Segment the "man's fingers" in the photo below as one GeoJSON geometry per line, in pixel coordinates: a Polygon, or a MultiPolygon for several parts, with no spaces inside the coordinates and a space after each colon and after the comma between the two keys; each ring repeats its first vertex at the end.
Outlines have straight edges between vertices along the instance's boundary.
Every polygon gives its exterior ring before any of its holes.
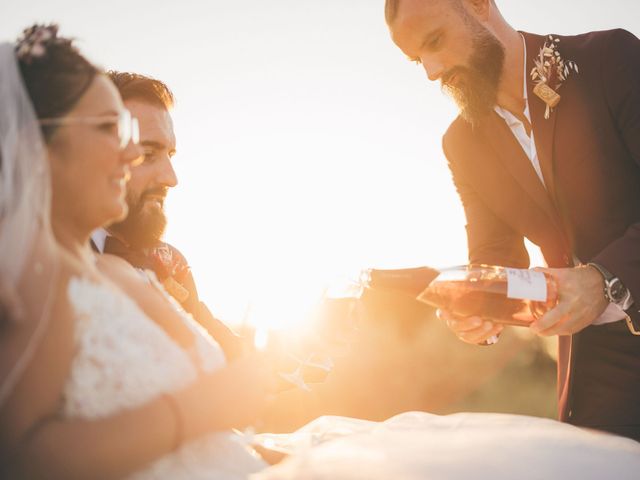
{"type": "Polygon", "coordinates": [[[470,317],[459,317],[449,312],[438,309],[436,312],[437,317],[445,322],[448,327],[455,332],[461,332],[468,331],[481,326],[483,322],[481,318],[476,316],[470,317]]]}
{"type": "Polygon", "coordinates": [[[441,310],[437,310],[436,315],[441,319],[445,321],[449,329],[453,331],[460,340],[470,344],[480,344],[497,335],[504,329],[503,325],[489,321],[485,321],[480,317],[476,316],[468,317],[458,317],[448,312],[441,310]]]}
{"type": "Polygon", "coordinates": [[[555,324],[545,330],[541,331],[538,335],[544,336],[565,335],[569,335],[581,330],[587,325],[582,324],[585,318],[589,318],[593,315],[586,311],[570,311],[555,324]]]}
{"type": "Polygon", "coordinates": [[[483,323],[482,326],[469,331],[457,333],[458,337],[464,342],[476,345],[484,342],[494,336],[498,335],[503,329],[503,325],[493,323],[488,321],[483,323]]]}
{"type": "Polygon", "coordinates": [[[566,334],[571,331],[567,317],[566,317],[551,327],[545,330],[538,332],[537,335],[546,337],[566,334]]]}
{"type": "Polygon", "coordinates": [[[447,326],[452,330],[457,333],[469,332],[482,327],[483,323],[482,319],[479,317],[470,317],[463,319],[452,319],[447,320],[447,326]]]}
{"type": "Polygon", "coordinates": [[[454,315],[447,311],[441,309],[437,309],[436,311],[436,315],[440,320],[447,321],[451,319],[457,319],[454,315]]]}
{"type": "Polygon", "coordinates": [[[555,308],[551,310],[530,325],[530,330],[539,335],[545,335],[543,336],[553,335],[551,332],[555,331],[569,316],[569,307],[565,304],[559,304],[555,308]]]}

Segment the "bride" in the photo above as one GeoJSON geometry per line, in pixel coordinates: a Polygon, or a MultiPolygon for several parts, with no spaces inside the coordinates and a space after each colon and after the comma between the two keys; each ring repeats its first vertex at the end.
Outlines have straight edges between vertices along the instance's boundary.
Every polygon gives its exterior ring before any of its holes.
{"type": "Polygon", "coordinates": [[[292,455],[280,465],[269,467],[247,444],[248,439],[230,429],[251,425],[269,399],[275,379],[262,358],[251,356],[228,365],[218,345],[191,319],[174,306],[152,278],[144,278],[122,260],[94,255],[88,244],[91,231],[126,215],[125,190],[129,170],[141,153],[135,139],[135,125],[110,81],[51,26],[28,29],[17,44],[0,44],[0,477],[5,478],[145,478],[184,479],[361,478],[371,479],[408,478],[542,478],[561,474],[586,478],[631,478],[640,466],[640,444],[627,439],[582,430],[553,421],[500,415],[464,415],[443,417],[411,412],[378,424],[346,418],[322,417],[292,435],[257,435],[255,441],[292,455]]]}
{"type": "Polygon", "coordinates": [[[0,48],[0,140],[2,161],[0,198],[1,302],[9,316],[0,327],[0,412],[2,465],[17,477],[76,478],[113,478],[132,473],[138,478],[243,478],[267,465],[229,429],[248,425],[257,418],[270,393],[271,374],[255,356],[227,366],[220,348],[192,319],[179,311],[153,282],[145,279],[125,262],[114,257],[96,256],[88,246],[91,231],[126,215],[125,189],[130,167],[142,153],[134,138],[135,126],[111,80],[76,51],[69,40],[58,37],[56,27],[35,27],[27,30],[17,45],[3,44],[0,48]]]}

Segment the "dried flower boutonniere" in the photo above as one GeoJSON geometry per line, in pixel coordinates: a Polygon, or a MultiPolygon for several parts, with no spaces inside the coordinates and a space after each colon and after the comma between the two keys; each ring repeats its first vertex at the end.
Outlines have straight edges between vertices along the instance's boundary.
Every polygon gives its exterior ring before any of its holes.
{"type": "Polygon", "coordinates": [[[560,40],[549,35],[539,53],[538,57],[534,59],[534,67],[531,72],[531,78],[536,84],[533,91],[539,98],[545,102],[546,108],[544,118],[548,119],[553,108],[555,108],[560,101],[561,97],[557,92],[572,71],[579,72],[576,62],[564,60],[560,54],[558,47],[560,40]]]}
{"type": "Polygon", "coordinates": [[[185,302],[189,297],[190,293],[182,284],[190,269],[183,257],[174,251],[169,245],[163,243],[150,252],[150,256],[154,264],[154,270],[160,283],[163,285],[167,292],[181,304],[185,302]]]}

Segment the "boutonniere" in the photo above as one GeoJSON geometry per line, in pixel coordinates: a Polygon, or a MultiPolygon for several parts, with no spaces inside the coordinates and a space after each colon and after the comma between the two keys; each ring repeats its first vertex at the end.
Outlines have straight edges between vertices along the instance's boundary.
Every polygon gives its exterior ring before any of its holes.
{"type": "Polygon", "coordinates": [[[553,108],[557,106],[561,98],[557,92],[572,71],[579,73],[578,67],[576,63],[570,60],[564,60],[557,47],[561,40],[549,35],[538,55],[534,60],[534,67],[531,72],[531,78],[536,84],[533,91],[539,98],[545,102],[546,108],[544,118],[548,119],[553,108]]]}
{"type": "Polygon", "coordinates": [[[165,243],[151,250],[150,255],[154,264],[154,270],[160,282],[169,294],[182,304],[189,298],[190,293],[181,283],[189,268],[181,259],[178,255],[174,255],[170,247],[165,243]]]}

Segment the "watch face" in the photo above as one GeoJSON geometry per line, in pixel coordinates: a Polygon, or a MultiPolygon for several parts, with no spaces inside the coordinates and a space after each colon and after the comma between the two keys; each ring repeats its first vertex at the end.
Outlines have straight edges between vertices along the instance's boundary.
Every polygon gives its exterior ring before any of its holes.
{"type": "Polygon", "coordinates": [[[626,294],[626,289],[619,279],[614,278],[610,284],[608,288],[610,297],[612,302],[615,303],[621,302],[625,298],[626,294]]]}

